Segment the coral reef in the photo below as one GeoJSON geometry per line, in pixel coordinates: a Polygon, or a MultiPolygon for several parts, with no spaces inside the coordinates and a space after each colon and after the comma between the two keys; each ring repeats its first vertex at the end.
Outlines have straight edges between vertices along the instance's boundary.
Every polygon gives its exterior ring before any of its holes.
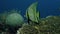
{"type": "Polygon", "coordinates": [[[45,18],[40,18],[40,14],[39,11],[36,10],[37,6],[37,2],[34,3],[30,6],[27,8],[25,17],[26,17],[27,22],[24,21],[24,19],[18,10],[12,10],[8,12],[3,12],[5,13],[0,14],[0,30],[1,34],[17,34],[15,33],[20,34],[60,34],[60,16],[48,16],[45,18]]]}
{"type": "Polygon", "coordinates": [[[60,34],[60,16],[52,16],[50,17],[46,18],[48,17],[44,18],[42,18],[39,23],[39,25],[32,25],[34,24],[30,25],[25,25],[17,31],[21,32],[18,34],[60,34]]]}

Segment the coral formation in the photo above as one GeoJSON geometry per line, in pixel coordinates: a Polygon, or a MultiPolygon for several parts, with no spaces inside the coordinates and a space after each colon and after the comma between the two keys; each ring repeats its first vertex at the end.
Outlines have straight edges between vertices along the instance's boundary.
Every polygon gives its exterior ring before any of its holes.
{"type": "Polygon", "coordinates": [[[21,32],[18,34],[32,34],[33,31],[33,34],[60,34],[60,16],[52,16],[50,17],[42,19],[44,18],[42,18],[39,23],[39,25],[32,25],[34,24],[30,25],[26,25],[21,28],[17,31],[21,32]]]}
{"type": "Polygon", "coordinates": [[[16,32],[16,30],[20,27],[21,27],[24,22],[24,20],[22,16],[20,14],[18,10],[10,10],[9,12],[5,12],[0,14],[0,22],[1,20],[0,24],[0,28],[2,31],[0,32],[4,31],[2,32],[7,31],[11,33],[12,34],[11,32],[17,33],[16,32]],[[6,29],[7,29],[8,30],[6,30],[6,29]]]}
{"type": "Polygon", "coordinates": [[[23,21],[23,17],[19,14],[17,13],[13,13],[9,15],[8,15],[6,19],[6,24],[13,26],[19,26],[17,25],[21,26],[22,25],[24,20],[23,21]]]}

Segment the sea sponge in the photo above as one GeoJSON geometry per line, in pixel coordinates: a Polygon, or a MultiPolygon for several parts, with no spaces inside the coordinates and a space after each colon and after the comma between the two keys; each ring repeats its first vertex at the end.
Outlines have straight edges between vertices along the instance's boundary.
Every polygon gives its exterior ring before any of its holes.
{"type": "Polygon", "coordinates": [[[13,14],[9,14],[6,19],[6,24],[8,25],[15,26],[19,26],[17,25],[21,26],[22,25],[24,20],[22,16],[20,14],[16,13],[11,13],[13,14]]]}

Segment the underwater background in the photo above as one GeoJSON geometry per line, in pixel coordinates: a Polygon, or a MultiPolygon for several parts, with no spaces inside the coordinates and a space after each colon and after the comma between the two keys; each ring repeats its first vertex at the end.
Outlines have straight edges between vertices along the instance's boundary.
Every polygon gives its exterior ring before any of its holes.
{"type": "Polygon", "coordinates": [[[21,10],[22,15],[25,14],[25,10],[26,10],[28,6],[34,2],[38,1],[38,9],[40,12],[40,17],[45,17],[49,15],[58,15],[56,16],[60,15],[60,0],[0,0],[0,13],[6,10],[16,9],[21,10]]]}
{"type": "Polygon", "coordinates": [[[0,0],[0,34],[60,34],[60,0],[0,0]]]}

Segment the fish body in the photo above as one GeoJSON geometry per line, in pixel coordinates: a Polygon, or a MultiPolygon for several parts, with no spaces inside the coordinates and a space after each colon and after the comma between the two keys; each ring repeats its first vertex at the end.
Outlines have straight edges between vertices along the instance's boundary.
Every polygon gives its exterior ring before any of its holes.
{"type": "Polygon", "coordinates": [[[29,21],[30,20],[38,23],[39,17],[39,12],[35,9],[37,9],[37,6],[38,2],[36,2],[34,3],[27,8],[26,13],[26,17],[28,20],[29,21]]]}

